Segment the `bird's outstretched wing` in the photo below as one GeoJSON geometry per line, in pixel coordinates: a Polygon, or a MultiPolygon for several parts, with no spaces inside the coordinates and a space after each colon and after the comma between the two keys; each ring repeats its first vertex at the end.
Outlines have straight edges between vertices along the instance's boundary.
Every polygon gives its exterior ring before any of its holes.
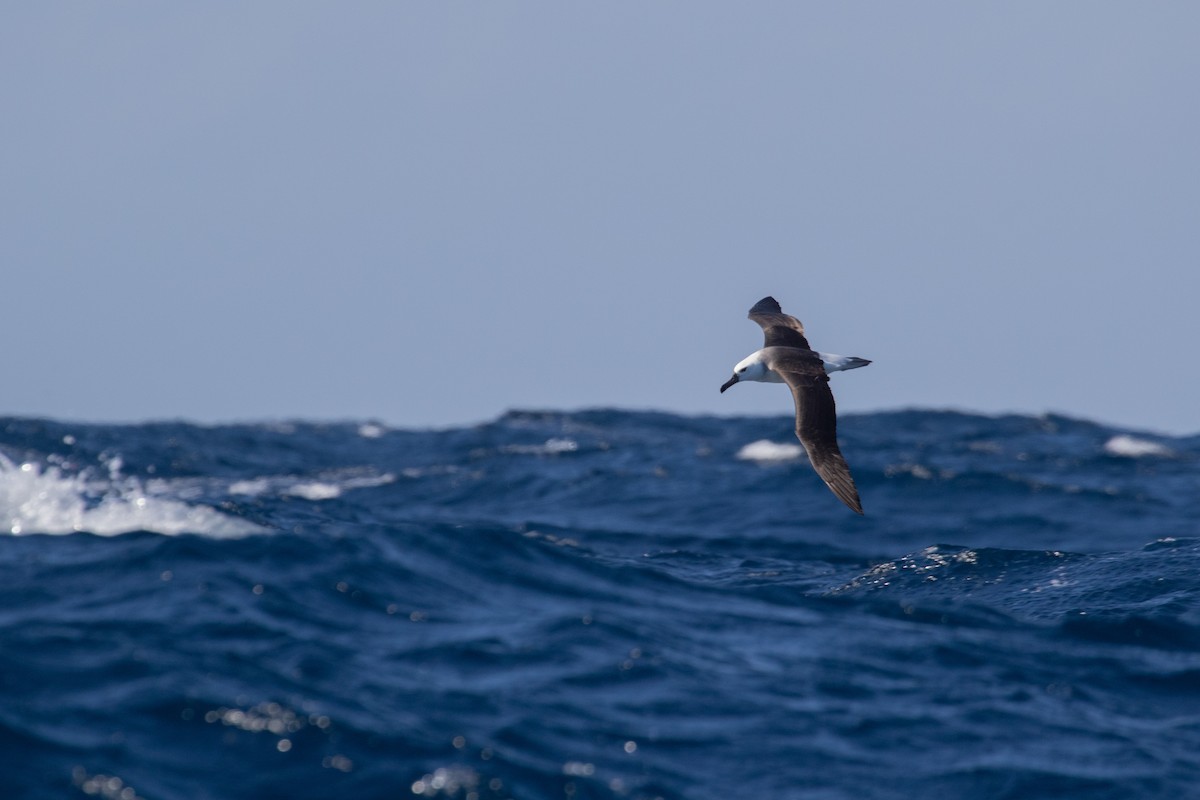
{"type": "Polygon", "coordinates": [[[848,465],[838,446],[836,430],[836,404],[819,357],[810,352],[782,354],[770,362],[771,368],[783,377],[793,394],[796,412],[796,434],[808,454],[811,464],[833,493],[855,512],[863,514],[861,502],[848,465]]]}
{"type": "Polygon", "coordinates": [[[781,346],[811,349],[805,337],[802,323],[794,317],[783,313],[779,304],[773,297],[768,296],[756,303],[749,311],[748,318],[763,328],[765,339],[764,347],[781,346]]]}

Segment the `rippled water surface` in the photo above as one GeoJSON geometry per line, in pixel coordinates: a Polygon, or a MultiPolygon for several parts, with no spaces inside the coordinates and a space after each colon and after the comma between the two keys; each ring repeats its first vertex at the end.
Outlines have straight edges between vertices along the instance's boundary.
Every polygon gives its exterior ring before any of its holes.
{"type": "Polygon", "coordinates": [[[845,416],[840,434],[868,514],[853,515],[818,480],[792,439],[790,418],[722,419],[597,410],[570,414],[516,411],[485,425],[435,431],[394,430],[380,424],[96,425],[0,418],[0,593],[0,787],[8,797],[201,798],[913,798],[1177,798],[1200,796],[1200,438],[1161,437],[1064,418],[909,412],[845,416]]]}

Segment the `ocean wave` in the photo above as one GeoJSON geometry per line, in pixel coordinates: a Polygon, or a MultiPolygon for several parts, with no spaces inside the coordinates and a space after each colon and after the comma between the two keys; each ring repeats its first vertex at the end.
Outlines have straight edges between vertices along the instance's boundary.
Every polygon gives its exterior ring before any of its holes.
{"type": "Polygon", "coordinates": [[[868,515],[849,514],[799,456],[790,418],[715,418],[599,409],[575,413],[517,411],[479,425],[413,431],[371,423],[85,425],[47,420],[0,419],[0,523],[21,532],[120,534],[0,537],[0,734],[10,768],[2,784],[11,796],[149,798],[480,797],[632,798],[1005,796],[1074,797],[1189,797],[1200,778],[1194,745],[1200,698],[1200,489],[1196,468],[1200,439],[1133,433],[1071,418],[926,412],[844,415],[838,429],[868,515]],[[1114,455],[1104,446],[1122,434],[1161,443],[1172,457],[1114,455]]]}
{"type": "Polygon", "coordinates": [[[1104,443],[1103,448],[1106,453],[1113,456],[1134,458],[1155,457],[1168,457],[1174,455],[1173,451],[1162,443],[1148,439],[1136,437],[1126,434],[1120,434],[1110,438],[1104,443]]]}
{"type": "Polygon", "coordinates": [[[771,463],[772,462],[795,460],[805,455],[803,447],[794,443],[779,443],[764,439],[745,444],[736,454],[735,458],[742,460],[771,463]]]}
{"type": "Polygon", "coordinates": [[[293,496],[312,501],[319,501],[339,498],[347,491],[385,486],[395,481],[397,477],[391,473],[377,474],[367,469],[348,469],[329,472],[310,477],[286,476],[267,476],[233,481],[228,487],[229,494],[237,496],[258,497],[271,494],[281,496],[293,496]]]}
{"type": "Polygon", "coordinates": [[[120,474],[120,459],[109,460],[105,476],[92,469],[72,474],[55,464],[42,464],[28,461],[18,464],[0,453],[0,520],[12,535],[43,534],[59,535],[86,532],[102,536],[112,536],[135,531],[146,531],[169,535],[191,533],[216,537],[235,537],[267,532],[267,528],[244,519],[222,513],[208,506],[190,504],[164,495],[165,486],[161,481],[150,484],[120,474]]]}
{"type": "Polygon", "coordinates": [[[1164,539],[1150,543],[1137,552],[1084,554],[1055,551],[1028,551],[938,545],[878,565],[827,592],[831,596],[888,597],[906,605],[974,604],[1029,619],[1057,623],[1072,634],[1094,638],[1200,649],[1200,590],[1189,577],[1200,567],[1200,541],[1164,539]]]}

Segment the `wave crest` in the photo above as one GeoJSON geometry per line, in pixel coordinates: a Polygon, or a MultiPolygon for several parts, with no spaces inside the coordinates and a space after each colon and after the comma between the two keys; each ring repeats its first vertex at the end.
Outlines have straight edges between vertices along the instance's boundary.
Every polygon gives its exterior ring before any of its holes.
{"type": "Polygon", "coordinates": [[[35,534],[61,535],[82,532],[110,536],[137,531],[146,531],[168,535],[190,533],[222,538],[235,537],[267,532],[265,528],[246,520],[224,514],[208,506],[190,504],[164,496],[157,489],[134,478],[121,476],[119,458],[108,462],[109,474],[102,478],[85,471],[73,475],[54,463],[46,465],[28,461],[17,464],[0,453],[0,525],[12,535],[35,534]]]}

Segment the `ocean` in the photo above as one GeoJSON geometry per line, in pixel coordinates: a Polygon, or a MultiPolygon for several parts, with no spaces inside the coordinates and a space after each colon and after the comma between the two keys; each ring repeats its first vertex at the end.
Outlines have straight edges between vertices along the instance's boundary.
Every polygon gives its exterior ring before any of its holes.
{"type": "Polygon", "coordinates": [[[486,424],[435,430],[399,430],[377,422],[197,425],[178,422],[114,425],[0,418],[0,774],[3,797],[173,800],[291,798],[617,799],[840,798],[1200,798],[1200,437],[1168,437],[1059,416],[988,416],[927,410],[843,415],[839,433],[867,515],[854,515],[825,488],[796,446],[790,417],[722,418],[611,410],[510,412],[486,424]]]}

